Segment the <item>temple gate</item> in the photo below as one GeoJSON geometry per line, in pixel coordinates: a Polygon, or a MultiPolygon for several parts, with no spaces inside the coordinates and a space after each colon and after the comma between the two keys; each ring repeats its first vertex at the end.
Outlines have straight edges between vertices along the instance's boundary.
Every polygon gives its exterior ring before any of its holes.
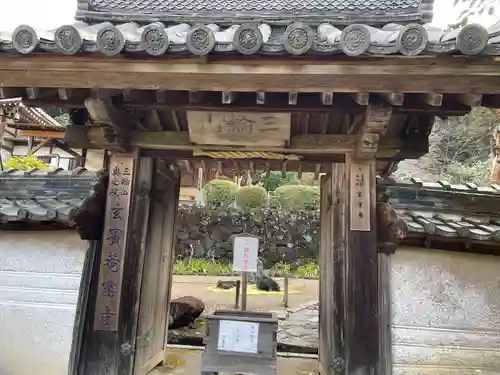
{"type": "Polygon", "coordinates": [[[234,4],[188,8],[174,2],[137,5],[131,0],[120,0],[111,5],[106,0],[78,0],[77,23],[46,32],[21,24],[9,38],[0,40],[0,97],[22,97],[25,104],[40,107],[54,106],[70,108],[71,125],[66,129],[66,145],[77,148],[109,150],[108,166],[94,192],[74,217],[81,236],[90,243],[80,290],[69,375],[144,375],[162,361],[166,344],[175,233],[175,221],[181,175],[195,173],[200,167],[209,173],[230,174],[259,173],[271,170],[313,172],[321,180],[320,374],[384,375],[392,373],[389,292],[389,261],[407,229],[389,205],[381,186],[377,191],[376,176],[388,176],[401,160],[420,157],[428,151],[428,138],[435,118],[468,114],[472,106],[500,107],[500,68],[493,56],[500,54],[499,29],[473,25],[446,32],[426,24],[432,19],[432,0],[401,2],[370,1],[367,8],[354,1],[347,10],[338,2],[323,4],[325,11],[319,13],[316,6],[274,3],[241,10],[234,4]]]}

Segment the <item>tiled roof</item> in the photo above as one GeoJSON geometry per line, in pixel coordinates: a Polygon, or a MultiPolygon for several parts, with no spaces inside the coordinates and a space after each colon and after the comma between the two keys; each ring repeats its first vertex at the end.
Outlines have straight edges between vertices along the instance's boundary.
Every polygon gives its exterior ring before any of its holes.
{"type": "Polygon", "coordinates": [[[500,241],[500,185],[495,185],[479,187],[473,184],[455,185],[443,182],[426,183],[413,179],[411,183],[396,183],[386,182],[391,203],[400,217],[404,218],[408,226],[410,234],[417,235],[423,235],[484,241],[500,241]]]}
{"type": "MultiPolygon", "coordinates": [[[[407,222],[411,236],[432,236],[483,241],[500,241],[500,186],[496,185],[478,187],[472,184],[464,185],[450,185],[445,182],[425,183],[414,180],[410,183],[386,181],[382,182],[386,186],[391,203],[398,213],[407,222]]],[[[70,212],[81,205],[84,199],[91,194],[93,186],[98,182],[98,174],[81,168],[70,172],[59,169],[51,172],[44,172],[36,170],[25,172],[13,170],[5,171],[0,174],[0,223],[12,221],[58,221],[71,225],[70,212]]]]}
{"type": "Polygon", "coordinates": [[[48,172],[33,170],[26,172],[14,170],[8,170],[0,173],[0,223],[11,222],[60,222],[71,225],[70,220],[70,213],[72,209],[80,207],[84,199],[91,194],[93,186],[97,183],[97,176],[95,172],[90,172],[82,167],[70,172],[59,169],[48,172]]]}
{"type": "Polygon", "coordinates": [[[121,15],[127,15],[129,20],[134,20],[141,17],[163,21],[178,17],[181,22],[191,22],[185,19],[195,18],[207,20],[214,17],[220,16],[231,22],[243,18],[247,18],[254,21],[266,19],[282,23],[294,16],[303,21],[311,16],[328,20],[346,21],[350,23],[363,22],[371,20],[388,22],[395,21],[430,21],[433,13],[433,0],[285,0],[267,0],[263,1],[241,0],[173,0],[169,1],[161,0],[78,0],[77,18],[96,19],[116,20],[121,15]]]}
{"type": "Polygon", "coordinates": [[[16,127],[16,123],[20,122],[24,124],[29,124],[30,126],[45,129],[62,129],[65,127],[47,114],[43,109],[25,106],[22,102],[22,98],[10,98],[6,99],[0,99],[0,116],[3,116],[7,124],[13,127],[16,127]]]}
{"type": "Polygon", "coordinates": [[[270,0],[258,2],[251,0],[238,0],[234,1],[220,0],[173,0],[169,1],[147,0],[89,0],[89,8],[92,10],[127,10],[135,13],[143,11],[154,11],[158,12],[177,11],[198,11],[202,10],[211,11],[221,11],[225,10],[234,11],[288,11],[311,10],[320,12],[325,10],[334,11],[389,11],[397,9],[418,9],[420,4],[419,0],[315,0],[286,0],[282,1],[270,0]]]}
{"type": "Polygon", "coordinates": [[[27,54],[39,51],[59,53],[70,55],[78,53],[99,53],[109,56],[121,54],[150,55],[158,56],[173,55],[241,54],[246,55],[299,55],[308,54],[357,56],[362,54],[385,55],[401,54],[410,56],[428,54],[500,55],[500,22],[489,29],[477,24],[472,24],[456,30],[444,31],[429,25],[391,23],[379,28],[361,24],[340,25],[326,22],[316,25],[299,22],[289,22],[285,25],[274,25],[254,21],[250,23],[242,23],[226,25],[210,23],[199,23],[193,26],[186,23],[168,24],[157,22],[146,24],[131,22],[120,24],[105,22],[92,25],[82,22],[71,25],[64,25],[53,31],[38,30],[28,25],[21,25],[13,31],[0,32],[0,51],[27,54]]]}

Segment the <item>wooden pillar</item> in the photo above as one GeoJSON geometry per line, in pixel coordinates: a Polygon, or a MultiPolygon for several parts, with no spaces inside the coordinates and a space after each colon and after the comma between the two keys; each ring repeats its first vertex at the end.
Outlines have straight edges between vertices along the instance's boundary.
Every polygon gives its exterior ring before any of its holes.
{"type": "Polygon", "coordinates": [[[79,164],[80,167],[85,168],[87,157],[87,152],[89,151],[85,148],[83,148],[81,154],[81,158],[79,164]]]}
{"type": "Polygon", "coordinates": [[[83,239],[92,240],[86,260],[79,296],[79,304],[76,316],[69,370],[69,375],[132,375],[136,345],[138,315],[149,208],[152,172],[152,160],[148,158],[140,158],[135,154],[118,154],[110,158],[109,176],[96,188],[96,192],[76,214],[75,221],[83,239]],[[105,202],[105,211],[101,210],[105,202]]]}
{"type": "Polygon", "coordinates": [[[378,306],[378,271],[377,234],[375,210],[375,165],[373,160],[357,162],[347,156],[345,164],[332,164],[331,173],[323,179],[321,187],[321,233],[320,256],[321,271],[320,292],[320,374],[325,375],[375,375],[379,367],[380,353],[378,306]]]}

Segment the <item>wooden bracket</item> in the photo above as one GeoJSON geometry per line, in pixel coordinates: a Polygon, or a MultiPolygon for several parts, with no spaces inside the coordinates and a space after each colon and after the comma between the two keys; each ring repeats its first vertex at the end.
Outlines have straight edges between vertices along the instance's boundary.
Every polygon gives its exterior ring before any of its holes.
{"type": "Polygon", "coordinates": [[[357,134],[355,158],[363,160],[374,158],[378,150],[380,137],[386,133],[392,113],[392,107],[383,101],[377,101],[369,104],[366,113],[365,119],[357,134]]]}
{"type": "Polygon", "coordinates": [[[88,132],[87,137],[91,143],[103,148],[119,152],[127,152],[131,150],[130,141],[130,136],[131,132],[135,127],[134,121],[130,119],[130,115],[126,114],[114,107],[110,98],[86,98],[85,104],[93,123],[97,127],[92,127],[88,132]]]}

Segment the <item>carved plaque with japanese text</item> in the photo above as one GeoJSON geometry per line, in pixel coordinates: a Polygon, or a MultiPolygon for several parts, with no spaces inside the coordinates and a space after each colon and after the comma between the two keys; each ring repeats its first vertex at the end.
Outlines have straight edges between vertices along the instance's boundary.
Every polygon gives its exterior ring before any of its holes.
{"type": "Polygon", "coordinates": [[[188,111],[187,116],[190,138],[191,142],[200,145],[219,145],[252,146],[283,147],[290,139],[291,116],[290,113],[262,113],[228,112],[212,112],[188,111]]]}
{"type": "Polygon", "coordinates": [[[103,237],[98,289],[94,325],[94,330],[116,331],[118,326],[119,306],[123,273],[123,265],[127,235],[128,219],[130,209],[134,158],[130,156],[116,156],[111,158],[109,170],[109,183],[107,195],[106,212],[103,237]]]}
{"type": "Polygon", "coordinates": [[[370,222],[370,198],[371,168],[371,162],[357,162],[350,160],[348,164],[350,171],[350,187],[349,191],[350,197],[350,229],[356,231],[370,231],[371,227],[370,222]]]}

